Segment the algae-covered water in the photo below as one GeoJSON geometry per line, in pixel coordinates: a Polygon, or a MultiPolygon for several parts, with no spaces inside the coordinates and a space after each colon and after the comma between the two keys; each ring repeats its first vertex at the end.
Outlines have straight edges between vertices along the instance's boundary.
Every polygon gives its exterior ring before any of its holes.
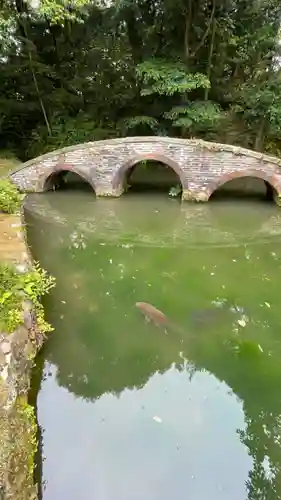
{"type": "Polygon", "coordinates": [[[281,213],[276,206],[257,201],[217,202],[203,205],[181,204],[174,200],[140,194],[113,200],[96,200],[91,193],[58,192],[29,196],[26,205],[28,236],[34,257],[56,278],[57,284],[45,304],[47,318],[55,327],[40,356],[43,367],[34,383],[40,383],[37,401],[37,413],[41,431],[41,492],[43,500],[276,500],[281,497],[281,451],[280,446],[281,404],[281,313],[280,309],[281,213]],[[146,322],[134,304],[140,301],[149,302],[166,314],[173,325],[167,330],[146,322]]]}

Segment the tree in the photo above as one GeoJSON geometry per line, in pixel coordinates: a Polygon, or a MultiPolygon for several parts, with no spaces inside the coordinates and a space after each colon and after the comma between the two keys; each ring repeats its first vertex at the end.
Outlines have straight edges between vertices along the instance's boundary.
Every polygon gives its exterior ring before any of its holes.
{"type": "Polygon", "coordinates": [[[278,0],[199,0],[116,0],[110,4],[102,1],[77,0],[73,1],[43,0],[39,3],[2,0],[1,7],[0,37],[1,147],[15,150],[23,159],[76,141],[130,134],[170,134],[184,137],[197,136],[207,139],[237,144],[274,153],[279,147],[280,115],[279,31],[281,7],[278,0]]]}

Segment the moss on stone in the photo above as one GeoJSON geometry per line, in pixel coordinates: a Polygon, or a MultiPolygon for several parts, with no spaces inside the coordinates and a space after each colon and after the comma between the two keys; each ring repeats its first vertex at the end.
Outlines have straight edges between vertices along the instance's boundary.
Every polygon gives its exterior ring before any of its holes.
{"type": "Polygon", "coordinates": [[[35,415],[33,407],[28,404],[26,394],[19,397],[12,409],[9,413],[1,413],[0,424],[0,457],[1,463],[0,482],[3,498],[18,500],[37,500],[37,487],[34,483],[34,458],[37,448],[37,427],[35,415]]]}
{"type": "MultiPolygon", "coordinates": [[[[20,246],[15,255],[20,255],[22,259],[15,258],[15,263],[19,264],[17,268],[12,262],[7,263],[6,253],[0,250],[0,306],[0,500],[36,500],[38,496],[37,487],[34,482],[35,454],[38,446],[37,439],[37,425],[34,407],[28,403],[28,394],[30,386],[31,369],[37,352],[42,344],[44,332],[51,329],[44,319],[44,312],[40,300],[43,295],[54,285],[54,279],[50,277],[36,264],[32,265],[28,257],[29,253],[24,239],[18,236],[14,244],[20,246]]],[[[22,221],[17,217],[18,234],[24,232],[22,221]]]]}
{"type": "Polygon", "coordinates": [[[275,202],[278,207],[281,207],[281,195],[279,195],[276,193],[273,195],[274,199],[275,202]]]}

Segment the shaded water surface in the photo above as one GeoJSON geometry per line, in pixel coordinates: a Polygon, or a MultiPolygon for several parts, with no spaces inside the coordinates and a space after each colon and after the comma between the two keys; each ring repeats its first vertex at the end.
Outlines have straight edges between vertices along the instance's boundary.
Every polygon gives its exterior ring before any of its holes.
{"type": "Polygon", "coordinates": [[[273,205],[256,202],[212,203],[205,205],[180,204],[174,200],[139,195],[112,200],[95,200],[91,193],[57,193],[29,196],[26,205],[29,241],[35,258],[57,278],[57,285],[45,303],[47,318],[55,328],[42,353],[43,373],[37,400],[38,418],[42,434],[41,487],[43,500],[184,500],[272,500],[281,498],[281,455],[280,446],[281,406],[281,314],[280,310],[281,212],[273,205]],[[143,301],[153,304],[169,318],[171,327],[167,329],[146,322],[134,303],[143,301]]]}

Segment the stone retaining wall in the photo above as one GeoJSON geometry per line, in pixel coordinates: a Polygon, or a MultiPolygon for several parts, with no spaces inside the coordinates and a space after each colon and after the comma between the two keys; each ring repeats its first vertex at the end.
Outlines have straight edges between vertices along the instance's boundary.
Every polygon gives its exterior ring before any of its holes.
{"type": "MultiPolygon", "coordinates": [[[[43,341],[42,337],[37,333],[36,321],[31,302],[24,301],[22,307],[22,324],[12,333],[0,332],[0,500],[37,500],[37,488],[34,483],[33,470],[33,462],[36,449],[36,436],[37,428],[33,408],[28,405],[27,397],[30,386],[30,376],[34,358],[43,341]]],[[[6,230],[6,239],[10,237],[13,241],[13,252],[7,255],[5,251],[6,247],[0,246],[0,257],[2,262],[11,261],[17,266],[19,272],[26,272],[30,264],[29,253],[25,241],[24,231],[21,230],[21,216],[11,216],[0,214],[1,220],[5,220],[6,230]],[[10,228],[8,223],[10,219],[10,228]]]]}

